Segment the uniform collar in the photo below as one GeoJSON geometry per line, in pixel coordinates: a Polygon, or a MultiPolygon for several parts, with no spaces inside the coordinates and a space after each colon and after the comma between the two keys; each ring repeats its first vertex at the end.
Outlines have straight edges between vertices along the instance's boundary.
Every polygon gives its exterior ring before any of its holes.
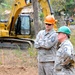
{"type": "Polygon", "coordinates": [[[52,29],[48,32],[47,33],[45,29],[45,35],[50,34],[52,34],[50,33],[54,31],[54,29],[52,29]]]}

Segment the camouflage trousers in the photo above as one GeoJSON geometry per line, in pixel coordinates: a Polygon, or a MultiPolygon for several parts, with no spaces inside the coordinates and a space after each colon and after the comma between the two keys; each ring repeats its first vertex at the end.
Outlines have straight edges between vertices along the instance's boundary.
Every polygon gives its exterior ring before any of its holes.
{"type": "Polygon", "coordinates": [[[43,63],[38,62],[38,71],[39,75],[53,75],[54,71],[53,73],[54,63],[55,62],[41,62],[43,63]]]}

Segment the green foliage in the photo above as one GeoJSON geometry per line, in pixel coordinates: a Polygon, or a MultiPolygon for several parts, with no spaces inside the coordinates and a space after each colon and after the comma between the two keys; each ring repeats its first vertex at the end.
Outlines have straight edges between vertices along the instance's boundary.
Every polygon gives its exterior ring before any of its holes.
{"type": "Polygon", "coordinates": [[[21,51],[19,46],[17,44],[17,49],[18,47],[17,51],[16,49],[14,53],[19,57],[21,57],[22,52],[21,51]]]}
{"type": "Polygon", "coordinates": [[[75,3],[74,0],[51,0],[51,5],[53,8],[54,12],[59,12],[63,10],[65,11],[65,15],[66,14],[72,15],[74,12],[73,11],[75,7],[75,3]]]}
{"type": "Polygon", "coordinates": [[[66,5],[69,5],[74,3],[74,0],[66,0],[66,5]]]}
{"type": "Polygon", "coordinates": [[[65,0],[51,0],[51,5],[54,11],[56,12],[62,10],[64,8],[65,9],[64,3],[65,5],[65,0]]]}
{"type": "Polygon", "coordinates": [[[0,0],[0,3],[4,2],[4,0],[0,0]]]}
{"type": "Polygon", "coordinates": [[[9,8],[11,8],[11,6],[7,4],[3,3],[0,4],[3,6],[9,8]]]}
{"type": "Polygon", "coordinates": [[[65,13],[68,13],[70,16],[73,15],[73,11],[75,7],[75,3],[74,0],[66,0],[65,7],[65,13]]]}
{"type": "Polygon", "coordinates": [[[3,64],[0,60],[0,65],[2,65],[3,64]]]}
{"type": "Polygon", "coordinates": [[[0,7],[0,20],[3,19],[5,19],[6,18],[5,13],[6,10],[11,10],[12,5],[14,0],[2,0],[4,1],[1,0],[0,7]]]}
{"type": "Polygon", "coordinates": [[[0,14],[3,10],[1,4],[0,6],[0,14]]]}
{"type": "Polygon", "coordinates": [[[75,25],[75,21],[73,22],[71,22],[70,25],[75,25]]]}
{"type": "Polygon", "coordinates": [[[37,52],[35,48],[33,47],[31,48],[29,48],[28,51],[29,55],[34,57],[35,56],[37,55],[37,52]]]}
{"type": "Polygon", "coordinates": [[[43,12],[39,12],[40,21],[41,19],[43,22],[44,18],[44,13],[43,12]]]}
{"type": "Polygon", "coordinates": [[[2,1],[1,2],[0,6],[2,9],[0,10],[5,10],[9,9],[10,10],[14,0],[4,0],[2,1]]]}
{"type": "Polygon", "coordinates": [[[72,34],[70,39],[75,49],[75,30],[72,30],[72,34]]]}

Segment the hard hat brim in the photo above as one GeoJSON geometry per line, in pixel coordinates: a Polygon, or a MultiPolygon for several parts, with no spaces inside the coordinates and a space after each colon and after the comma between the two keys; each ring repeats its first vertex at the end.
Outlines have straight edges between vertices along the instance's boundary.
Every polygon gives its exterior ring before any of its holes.
{"type": "Polygon", "coordinates": [[[49,22],[45,22],[43,23],[52,24],[53,26],[53,24],[49,22]]]}

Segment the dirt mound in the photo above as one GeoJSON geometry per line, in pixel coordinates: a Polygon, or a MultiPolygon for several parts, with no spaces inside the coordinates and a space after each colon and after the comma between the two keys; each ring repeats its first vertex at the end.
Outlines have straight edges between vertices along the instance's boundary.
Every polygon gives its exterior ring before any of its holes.
{"type": "Polygon", "coordinates": [[[26,51],[18,50],[14,50],[4,49],[0,49],[0,75],[38,75],[37,66],[37,62],[36,57],[29,56],[28,50],[26,53],[26,51]]]}
{"type": "Polygon", "coordinates": [[[38,75],[37,72],[37,68],[35,67],[30,67],[18,66],[9,66],[1,65],[0,68],[0,75],[38,75]]]}

